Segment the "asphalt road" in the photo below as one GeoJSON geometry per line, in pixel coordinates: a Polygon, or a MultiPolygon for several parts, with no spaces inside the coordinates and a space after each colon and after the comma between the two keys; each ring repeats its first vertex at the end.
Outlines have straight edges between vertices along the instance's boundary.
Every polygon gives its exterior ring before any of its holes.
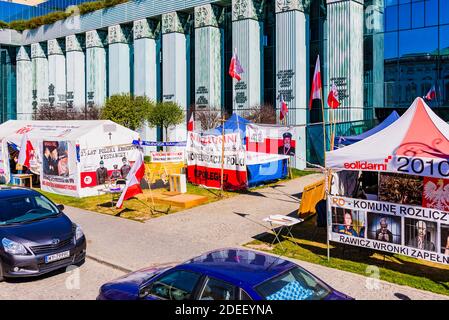
{"type": "Polygon", "coordinates": [[[62,270],[50,273],[46,275],[34,278],[10,280],[0,283],[0,299],[17,300],[89,300],[97,298],[99,288],[102,284],[110,280],[122,276],[124,272],[110,267],[86,258],[86,262],[82,266],[69,268],[68,270],[62,270]]]}

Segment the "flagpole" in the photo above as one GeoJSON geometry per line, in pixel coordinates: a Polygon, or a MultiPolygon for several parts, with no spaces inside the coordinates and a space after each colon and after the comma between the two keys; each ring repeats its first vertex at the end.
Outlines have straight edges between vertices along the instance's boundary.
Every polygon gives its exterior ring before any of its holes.
{"type": "Polygon", "coordinates": [[[324,100],[322,85],[320,90],[321,92],[321,103],[323,122],[323,152],[324,150],[323,156],[323,160],[324,162],[323,167],[326,167],[326,148],[326,129],[325,114],[324,103],[323,98],[324,100]]]}

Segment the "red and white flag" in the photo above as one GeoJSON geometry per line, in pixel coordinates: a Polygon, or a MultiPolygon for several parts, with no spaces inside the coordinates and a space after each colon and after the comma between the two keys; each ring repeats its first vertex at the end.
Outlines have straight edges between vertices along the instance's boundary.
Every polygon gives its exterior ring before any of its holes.
{"type": "Polygon", "coordinates": [[[234,53],[231,59],[229,70],[229,74],[230,76],[238,81],[242,80],[241,79],[241,75],[244,71],[241,65],[237,55],[237,49],[235,49],[234,53]]]}
{"type": "Polygon", "coordinates": [[[35,152],[30,140],[29,139],[27,134],[23,134],[22,137],[21,145],[20,150],[18,157],[18,164],[19,164],[28,168],[30,168],[30,161],[34,156],[34,152],[35,152]]]}
{"type": "Polygon", "coordinates": [[[187,131],[194,131],[195,128],[193,127],[195,127],[194,122],[194,118],[193,113],[192,111],[191,116],[188,122],[187,127],[187,131]]]}
{"type": "Polygon", "coordinates": [[[322,100],[321,92],[322,90],[321,74],[320,69],[320,61],[319,54],[316,61],[316,63],[312,85],[310,98],[309,103],[309,109],[311,109],[313,100],[316,99],[322,100]]]}
{"type": "Polygon", "coordinates": [[[140,184],[141,181],[144,176],[145,172],[144,157],[143,152],[140,152],[138,157],[127,176],[125,188],[122,192],[120,197],[116,205],[117,208],[122,208],[123,201],[124,201],[138,194],[143,193],[140,184]]]}
{"type": "Polygon", "coordinates": [[[334,82],[332,82],[331,90],[329,92],[327,102],[329,107],[333,109],[335,109],[339,107],[340,105],[340,103],[338,99],[338,91],[336,86],[334,82]]]}
{"type": "Polygon", "coordinates": [[[286,102],[285,102],[282,93],[280,96],[280,121],[285,120],[283,119],[287,116],[288,110],[288,106],[286,102]]]}
{"type": "Polygon", "coordinates": [[[436,98],[436,91],[435,86],[432,86],[429,91],[425,97],[425,99],[430,101],[436,98]]]}

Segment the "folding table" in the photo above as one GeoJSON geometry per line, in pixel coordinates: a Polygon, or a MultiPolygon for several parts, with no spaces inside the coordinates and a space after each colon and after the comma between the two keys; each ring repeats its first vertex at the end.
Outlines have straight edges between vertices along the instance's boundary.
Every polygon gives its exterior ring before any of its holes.
{"type": "Polygon", "coordinates": [[[273,233],[274,233],[275,237],[272,242],[271,245],[272,247],[276,240],[277,240],[282,248],[284,249],[279,237],[284,229],[286,229],[287,233],[290,237],[294,238],[291,232],[291,228],[292,229],[294,225],[298,224],[304,221],[304,219],[299,218],[299,219],[282,215],[270,215],[270,216],[263,219],[263,221],[270,223],[270,228],[273,233]],[[278,232],[276,232],[276,228],[279,228],[278,232]]]}

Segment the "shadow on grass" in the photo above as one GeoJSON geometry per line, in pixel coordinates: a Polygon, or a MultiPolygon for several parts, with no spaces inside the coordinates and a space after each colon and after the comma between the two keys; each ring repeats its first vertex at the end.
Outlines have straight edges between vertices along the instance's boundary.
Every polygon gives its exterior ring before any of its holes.
{"type": "MultiPolygon", "coordinates": [[[[330,253],[332,259],[330,265],[327,261],[327,237],[325,228],[315,228],[316,217],[313,217],[292,228],[291,232],[295,239],[290,239],[284,231],[280,237],[284,248],[288,248],[286,255],[302,260],[326,265],[344,270],[353,271],[357,269],[359,273],[363,273],[367,265],[374,265],[384,269],[403,274],[412,276],[425,278],[449,290],[449,269],[440,268],[436,263],[434,267],[418,260],[414,261],[410,258],[395,254],[332,242],[330,253]],[[360,265],[354,265],[355,262],[360,265]]],[[[268,245],[274,241],[274,235],[267,233],[260,233],[253,238],[268,245]]],[[[279,244],[275,244],[274,249],[280,253],[284,251],[279,244]]],[[[289,216],[296,216],[296,212],[289,216]]]]}
{"type": "Polygon", "coordinates": [[[115,201],[113,204],[112,201],[107,201],[109,202],[101,203],[100,203],[95,206],[105,208],[110,208],[114,209],[115,207],[115,201]]]}
{"type": "Polygon", "coordinates": [[[115,214],[113,215],[120,218],[123,213],[131,212],[135,212],[135,210],[127,208],[124,208],[124,209],[120,211],[115,214]]]}

